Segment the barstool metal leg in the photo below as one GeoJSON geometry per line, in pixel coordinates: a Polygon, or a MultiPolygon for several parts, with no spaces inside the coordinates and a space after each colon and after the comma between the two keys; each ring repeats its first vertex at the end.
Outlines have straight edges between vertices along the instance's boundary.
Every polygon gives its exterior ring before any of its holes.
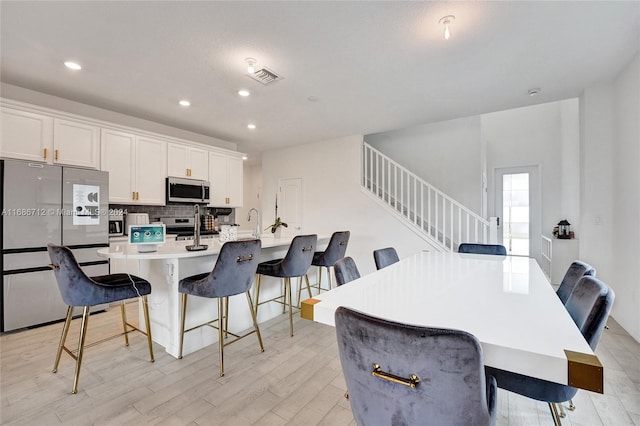
{"type": "Polygon", "coordinates": [[[323,268],[322,266],[318,266],[318,293],[319,295],[322,289],[322,268],[323,268]]]}
{"type": "Polygon", "coordinates": [[[125,346],[129,346],[128,336],[127,329],[127,322],[125,308],[125,302],[123,299],[120,306],[121,310],[121,314],[123,326],[124,336],[125,342],[125,346]]]}
{"type": "Polygon", "coordinates": [[[292,305],[291,282],[290,278],[285,278],[285,287],[286,295],[288,296],[289,304],[289,312],[290,332],[290,336],[293,337],[293,318],[292,305]]]}
{"type": "Polygon", "coordinates": [[[146,330],[146,334],[148,342],[150,357],[150,361],[153,362],[155,361],[154,356],[152,342],[152,335],[151,330],[149,312],[147,295],[143,296],[142,297],[143,311],[144,315],[146,330]]]}
{"type": "Polygon", "coordinates": [[[224,377],[224,368],[223,349],[224,351],[223,332],[222,324],[223,318],[223,298],[218,298],[218,337],[219,351],[220,373],[220,377],[224,377]]]}
{"type": "Polygon", "coordinates": [[[224,313],[225,323],[225,336],[224,334],[225,339],[228,338],[228,332],[229,312],[229,297],[225,297],[225,309],[224,313]]]}
{"type": "Polygon", "coordinates": [[[261,352],[264,352],[264,348],[262,339],[257,320],[256,314],[253,307],[253,303],[251,299],[250,292],[248,291],[247,290],[246,294],[252,318],[258,339],[261,350],[261,352]]]}
{"type": "Polygon", "coordinates": [[[179,349],[179,354],[178,359],[182,359],[183,355],[183,348],[185,329],[186,318],[187,300],[187,294],[182,292],[182,301],[181,324],[181,329],[179,349]]]}
{"type": "Polygon", "coordinates": [[[257,316],[259,304],[259,298],[261,279],[261,274],[256,274],[256,278],[255,297],[255,310],[256,316],[257,316]]]}
{"type": "Polygon", "coordinates": [[[73,385],[72,394],[77,394],[77,392],[79,377],[82,361],[84,349],[84,346],[90,313],[90,306],[84,306],[81,326],[78,344],[78,347],[76,359],[76,368],[75,372],[73,385]]]}
{"type": "Polygon", "coordinates": [[[68,309],[66,318],[65,322],[61,336],[59,345],[54,365],[52,372],[56,373],[64,346],[65,345],[72,318],[73,310],[73,306],[69,306],[68,309]]]}

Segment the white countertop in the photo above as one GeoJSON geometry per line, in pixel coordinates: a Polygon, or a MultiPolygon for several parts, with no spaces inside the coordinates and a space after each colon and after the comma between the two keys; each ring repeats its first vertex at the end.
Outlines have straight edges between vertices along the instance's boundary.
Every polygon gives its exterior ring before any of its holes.
{"type": "MultiPolygon", "coordinates": [[[[177,241],[168,241],[163,244],[157,244],[157,251],[139,253],[137,245],[131,245],[126,242],[126,238],[122,243],[116,243],[112,240],[110,247],[98,250],[98,256],[113,259],[165,259],[188,258],[215,255],[219,254],[222,244],[218,238],[208,238],[206,239],[201,239],[201,245],[208,245],[207,250],[197,251],[187,251],[186,246],[193,245],[193,240],[177,241]]],[[[294,236],[284,236],[281,238],[276,238],[270,235],[261,235],[262,248],[268,248],[285,246],[289,246],[294,236]]],[[[318,235],[318,242],[328,240],[330,236],[322,236],[318,235]]]]}

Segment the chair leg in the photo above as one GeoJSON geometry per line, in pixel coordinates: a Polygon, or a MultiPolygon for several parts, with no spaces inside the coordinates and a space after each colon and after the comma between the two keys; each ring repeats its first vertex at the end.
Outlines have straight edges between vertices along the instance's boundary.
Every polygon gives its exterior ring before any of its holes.
{"type": "Polygon", "coordinates": [[[296,306],[300,308],[301,298],[302,281],[302,277],[298,277],[297,280],[297,302],[296,306]]]}
{"type": "Polygon", "coordinates": [[[322,266],[318,266],[318,294],[320,294],[322,288],[321,283],[322,285],[322,271],[323,267],[322,266]]]}
{"type": "Polygon", "coordinates": [[[332,281],[332,276],[330,267],[327,267],[327,272],[328,286],[329,290],[332,290],[333,286],[332,281]]]}
{"type": "Polygon", "coordinates": [[[554,421],[554,425],[557,426],[561,426],[561,423],[560,418],[557,411],[556,404],[554,403],[548,403],[551,413],[552,416],[554,421]]]}
{"type": "Polygon", "coordinates": [[[223,298],[218,298],[218,337],[219,351],[220,373],[220,377],[224,377],[224,367],[223,350],[224,346],[223,337],[223,329],[222,325],[223,317],[223,298]]]}
{"type": "Polygon", "coordinates": [[[259,304],[259,298],[261,279],[261,274],[256,274],[256,280],[255,295],[254,293],[255,299],[255,310],[256,316],[257,316],[259,304]]]}
{"type": "Polygon", "coordinates": [[[181,330],[180,337],[179,354],[178,359],[182,359],[183,355],[183,348],[185,329],[186,318],[187,302],[187,294],[182,292],[182,301],[181,324],[181,330]]]}
{"type": "Polygon", "coordinates": [[[124,336],[125,342],[125,346],[129,346],[128,336],[127,329],[127,323],[125,307],[125,302],[126,301],[122,300],[120,306],[121,310],[121,314],[123,326],[124,336]]]}
{"type": "Polygon", "coordinates": [[[306,281],[306,285],[309,297],[310,298],[312,298],[313,297],[311,291],[309,281],[308,274],[305,274],[304,277],[306,281]]]}
{"type": "Polygon", "coordinates": [[[264,348],[262,339],[258,324],[257,319],[255,312],[253,308],[253,303],[251,299],[250,292],[248,291],[247,290],[246,294],[252,318],[261,350],[261,352],[264,352],[264,348]]]}
{"type": "Polygon", "coordinates": [[[290,332],[290,336],[293,337],[293,321],[292,304],[291,283],[291,279],[289,278],[285,278],[285,296],[288,296],[289,304],[289,312],[290,332]]]}
{"type": "Polygon", "coordinates": [[[61,336],[59,345],[52,373],[56,373],[64,346],[65,345],[72,318],[73,311],[73,307],[69,305],[68,309],[66,319],[61,336]]]}
{"type": "Polygon", "coordinates": [[[75,372],[73,385],[72,394],[77,394],[77,392],[79,377],[82,361],[84,349],[84,345],[86,337],[88,322],[90,314],[90,306],[84,306],[81,326],[78,344],[78,347],[76,359],[76,368],[75,372]]]}
{"type": "MultiPolygon", "coordinates": [[[[287,301],[286,292],[287,285],[286,284],[286,278],[283,278],[282,285],[282,294],[284,295],[283,299],[282,314],[285,314],[286,310],[286,305],[287,301]]],[[[289,280],[289,286],[290,284],[290,278],[289,280]]]]}
{"type": "Polygon", "coordinates": [[[225,297],[225,308],[224,312],[225,326],[225,336],[224,334],[225,339],[228,338],[228,332],[229,312],[229,297],[225,297]]]}
{"type": "Polygon", "coordinates": [[[150,358],[150,361],[153,362],[155,361],[154,356],[152,342],[152,335],[151,330],[149,312],[147,295],[142,296],[142,301],[144,317],[145,320],[146,334],[148,342],[150,358]]]}

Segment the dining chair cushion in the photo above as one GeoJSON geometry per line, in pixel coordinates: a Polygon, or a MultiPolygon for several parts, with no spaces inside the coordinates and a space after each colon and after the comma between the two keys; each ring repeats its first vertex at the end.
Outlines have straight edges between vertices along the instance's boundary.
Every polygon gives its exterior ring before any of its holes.
{"type": "Polygon", "coordinates": [[[136,276],[127,274],[115,274],[92,277],[87,276],[80,267],[71,250],[64,246],[48,244],[47,248],[50,256],[57,283],[64,303],[70,306],[90,306],[124,300],[151,294],[151,286],[148,281],[136,276]]]}
{"type": "Polygon", "coordinates": [[[356,264],[354,260],[350,257],[345,257],[341,259],[334,263],[334,268],[336,280],[338,286],[345,284],[354,280],[361,277],[356,264]]]}
{"type": "Polygon", "coordinates": [[[388,247],[386,248],[374,250],[373,254],[376,267],[378,270],[388,266],[399,261],[399,258],[396,251],[394,247],[388,247]]]}
{"type": "Polygon", "coordinates": [[[212,272],[194,275],[180,280],[178,288],[178,292],[208,298],[215,298],[226,297],[247,292],[252,284],[260,256],[261,239],[249,240],[231,241],[223,244],[212,272]]]}
{"type": "Polygon", "coordinates": [[[498,255],[507,255],[506,249],[503,245],[493,244],[462,243],[458,247],[458,253],[473,253],[477,254],[498,255]]]}
{"type": "Polygon", "coordinates": [[[317,241],[317,235],[314,234],[310,235],[302,235],[294,237],[284,258],[276,259],[259,263],[257,270],[257,274],[286,278],[287,277],[299,277],[305,275],[311,265],[312,260],[317,241]]]}
{"type": "Polygon", "coordinates": [[[339,307],[334,315],[341,363],[355,420],[359,424],[412,425],[474,425],[495,423],[497,390],[495,380],[485,376],[482,351],[479,341],[472,335],[464,331],[415,326],[373,317],[344,307],[339,307]],[[382,371],[405,378],[414,373],[421,381],[413,388],[371,375],[373,363],[380,365],[382,371]]]}
{"type": "Polygon", "coordinates": [[[580,278],[585,275],[592,276],[596,276],[596,270],[590,264],[577,260],[570,265],[556,293],[562,302],[565,304],[573,289],[580,278]]]}

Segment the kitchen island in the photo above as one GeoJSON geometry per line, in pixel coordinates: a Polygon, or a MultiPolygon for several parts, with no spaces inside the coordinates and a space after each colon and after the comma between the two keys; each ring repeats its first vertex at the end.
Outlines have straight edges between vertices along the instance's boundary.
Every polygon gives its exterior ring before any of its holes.
{"type": "MultiPolygon", "coordinates": [[[[130,264],[132,260],[137,262],[137,269],[130,271],[110,271],[113,272],[129,272],[148,280],[152,286],[152,292],[148,298],[152,336],[153,341],[162,345],[169,354],[178,358],[180,335],[180,295],[178,291],[178,283],[183,278],[212,270],[222,245],[217,238],[202,239],[201,244],[208,244],[208,249],[201,251],[187,251],[186,246],[193,244],[193,241],[172,241],[157,245],[157,251],[139,253],[137,246],[125,243],[113,244],[108,248],[98,250],[98,256],[113,260],[123,260],[122,264],[130,264]]],[[[215,299],[192,297],[189,300],[186,322],[186,329],[217,318],[217,304],[215,299]]],[[[229,331],[238,332],[252,327],[252,320],[246,304],[246,298],[242,294],[229,298],[229,331]]],[[[183,356],[217,342],[217,331],[209,327],[203,327],[185,334],[183,356]]],[[[278,238],[270,236],[262,236],[261,262],[285,256],[293,236],[278,238]]],[[[281,292],[280,280],[264,276],[261,288],[261,300],[278,296],[281,292]]],[[[259,311],[258,321],[263,322],[283,313],[280,305],[272,303],[263,305],[259,311]]],[[[318,235],[318,244],[321,248],[328,242],[329,236],[318,235]]],[[[140,325],[144,330],[144,322],[141,317],[140,325]]]]}

